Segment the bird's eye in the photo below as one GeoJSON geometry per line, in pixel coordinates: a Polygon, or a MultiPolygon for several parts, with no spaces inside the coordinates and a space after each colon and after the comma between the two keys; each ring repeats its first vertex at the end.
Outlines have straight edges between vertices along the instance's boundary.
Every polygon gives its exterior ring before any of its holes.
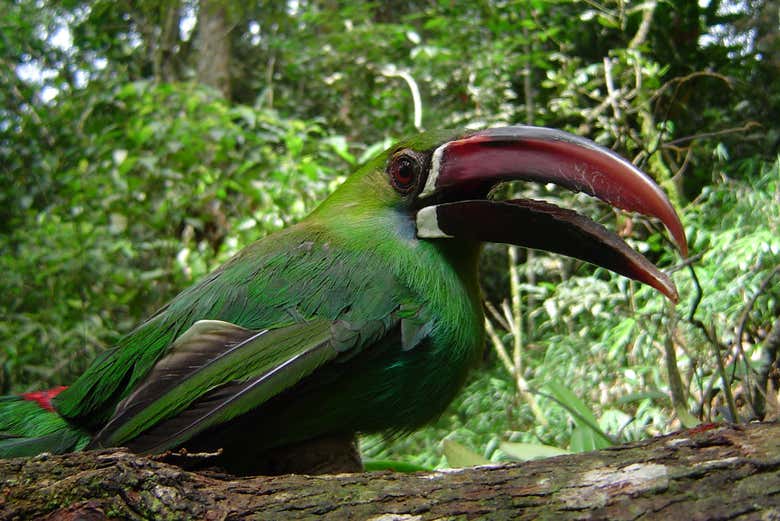
{"type": "Polygon", "coordinates": [[[414,189],[419,177],[420,169],[419,161],[414,157],[406,153],[402,153],[397,155],[393,158],[389,168],[389,173],[392,185],[400,194],[406,194],[414,189]]]}

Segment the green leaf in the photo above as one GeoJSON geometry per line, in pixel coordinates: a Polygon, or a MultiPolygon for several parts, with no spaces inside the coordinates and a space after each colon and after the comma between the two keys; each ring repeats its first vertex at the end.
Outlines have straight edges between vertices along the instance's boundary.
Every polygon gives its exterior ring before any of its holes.
{"type": "Polygon", "coordinates": [[[581,425],[577,425],[573,430],[570,442],[570,448],[572,452],[583,452],[601,449],[611,446],[613,444],[601,436],[593,429],[587,426],[581,425]]]}
{"type": "Polygon", "coordinates": [[[351,165],[354,165],[356,161],[355,157],[348,151],[348,144],[345,137],[340,135],[336,135],[325,139],[324,142],[330,145],[339,156],[351,165]]]}
{"type": "Polygon", "coordinates": [[[243,119],[251,129],[255,128],[256,124],[256,112],[249,107],[244,105],[238,105],[233,109],[237,115],[243,119]]]}
{"type": "Polygon", "coordinates": [[[597,426],[597,419],[593,413],[582,400],[575,395],[571,390],[556,380],[547,381],[546,387],[551,393],[558,403],[568,410],[574,416],[576,421],[597,426]]]}
{"type": "Polygon", "coordinates": [[[367,460],[363,462],[364,470],[368,472],[377,471],[390,471],[403,473],[424,472],[432,472],[434,469],[428,467],[407,462],[388,460],[367,460]]]}
{"type": "Polygon", "coordinates": [[[547,458],[572,453],[564,449],[548,445],[527,443],[509,442],[500,442],[499,449],[512,458],[522,461],[547,458]]]}
{"type": "Polygon", "coordinates": [[[576,447],[592,447],[578,450],[591,450],[594,448],[601,448],[613,445],[613,440],[599,428],[597,419],[589,407],[569,389],[555,380],[547,382],[546,387],[551,393],[554,399],[562,406],[573,416],[576,426],[574,433],[572,435],[572,444],[571,449],[576,452],[575,445],[575,441],[577,443],[576,447]],[[598,437],[602,441],[586,441],[592,436],[598,437]],[[579,430],[584,431],[590,431],[590,433],[586,432],[576,432],[579,430]]]}
{"type": "Polygon", "coordinates": [[[443,451],[448,463],[450,467],[455,468],[466,467],[490,464],[491,462],[482,456],[474,452],[462,445],[452,440],[446,439],[443,442],[443,451]]]}
{"type": "Polygon", "coordinates": [[[636,320],[632,317],[627,317],[618,324],[610,333],[610,344],[611,342],[610,356],[616,356],[617,353],[613,350],[621,350],[634,338],[634,328],[636,324],[636,320]]]}

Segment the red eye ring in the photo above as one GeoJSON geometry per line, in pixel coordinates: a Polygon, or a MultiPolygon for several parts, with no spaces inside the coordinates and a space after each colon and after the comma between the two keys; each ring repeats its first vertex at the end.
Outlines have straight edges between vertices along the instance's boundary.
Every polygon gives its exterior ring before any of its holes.
{"type": "Polygon", "coordinates": [[[416,157],[403,153],[394,156],[389,167],[389,174],[392,185],[399,193],[404,194],[411,192],[417,183],[420,171],[420,165],[416,157]]]}

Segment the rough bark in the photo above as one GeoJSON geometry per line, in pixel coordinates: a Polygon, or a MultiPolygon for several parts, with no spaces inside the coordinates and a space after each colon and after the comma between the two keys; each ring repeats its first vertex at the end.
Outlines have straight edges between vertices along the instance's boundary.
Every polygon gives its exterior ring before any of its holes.
{"type": "Polygon", "coordinates": [[[231,92],[230,71],[230,58],[231,54],[230,29],[225,3],[219,0],[201,0],[199,4],[196,63],[197,71],[197,78],[200,83],[210,86],[221,92],[224,98],[230,99],[231,92]]]}
{"type": "Polygon", "coordinates": [[[185,471],[178,467],[120,451],[103,451],[0,461],[0,519],[42,518],[51,520],[80,519],[327,519],[416,520],[449,519],[654,519],[693,521],[699,519],[779,519],[780,509],[780,423],[739,426],[710,426],[600,451],[519,464],[418,474],[372,473],[319,476],[294,475],[242,478],[185,471]]]}

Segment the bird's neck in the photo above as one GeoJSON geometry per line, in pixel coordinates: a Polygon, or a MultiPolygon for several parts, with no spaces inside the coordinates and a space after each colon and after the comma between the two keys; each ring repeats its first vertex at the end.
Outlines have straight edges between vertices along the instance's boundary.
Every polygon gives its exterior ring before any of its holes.
{"type": "Polygon", "coordinates": [[[378,261],[383,269],[389,269],[402,284],[417,294],[417,301],[441,312],[442,320],[452,321],[445,327],[451,330],[452,337],[472,338],[479,343],[484,336],[481,294],[478,279],[478,261],[481,248],[480,243],[445,239],[417,239],[415,225],[411,218],[402,212],[389,209],[385,211],[367,212],[358,219],[354,213],[345,212],[321,221],[327,241],[333,241],[335,247],[365,254],[367,263],[378,261]]]}

